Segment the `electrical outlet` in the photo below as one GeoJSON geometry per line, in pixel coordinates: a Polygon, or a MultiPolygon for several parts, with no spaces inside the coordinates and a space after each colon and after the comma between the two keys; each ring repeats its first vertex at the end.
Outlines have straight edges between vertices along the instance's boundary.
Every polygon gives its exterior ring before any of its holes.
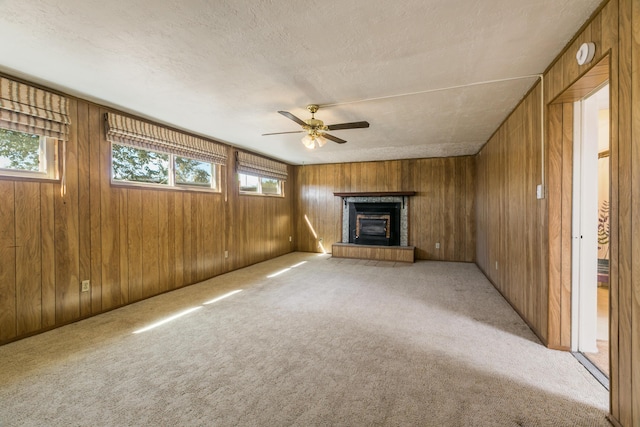
{"type": "Polygon", "coordinates": [[[81,292],[89,292],[90,288],[90,281],[88,280],[83,280],[81,284],[81,292]]]}
{"type": "Polygon", "coordinates": [[[539,183],[536,187],[536,193],[537,199],[543,199],[544,197],[544,190],[542,185],[540,184],[539,183]]]}
{"type": "Polygon", "coordinates": [[[292,242],[292,236],[289,236],[289,242],[292,242]]]}
{"type": "Polygon", "coordinates": [[[440,249],[440,244],[438,241],[436,244],[435,242],[435,247],[436,249],[440,249]]]}
{"type": "Polygon", "coordinates": [[[225,259],[229,257],[229,253],[226,249],[224,252],[224,255],[225,259]]]}
{"type": "Polygon", "coordinates": [[[495,269],[498,270],[498,261],[495,261],[495,269]]]}

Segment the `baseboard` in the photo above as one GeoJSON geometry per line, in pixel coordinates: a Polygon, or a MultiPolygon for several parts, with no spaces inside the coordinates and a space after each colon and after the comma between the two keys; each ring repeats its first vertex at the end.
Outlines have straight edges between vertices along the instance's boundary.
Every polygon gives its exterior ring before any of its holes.
{"type": "Polygon", "coordinates": [[[571,348],[566,346],[559,346],[551,344],[546,344],[546,347],[553,350],[563,351],[567,351],[567,352],[571,351],[571,348]]]}
{"type": "Polygon", "coordinates": [[[611,414],[607,414],[607,420],[615,427],[623,427],[611,414]]]}
{"type": "MultiPolygon", "coordinates": [[[[503,298],[513,309],[525,323],[541,342],[545,347],[550,348],[548,341],[544,338],[542,336],[537,330],[525,317],[520,311],[503,293],[479,264],[476,261],[476,265],[485,276],[487,279],[500,294],[503,298]]],[[[568,349],[562,349],[564,351],[568,351],[571,349],[567,348],[568,349]]],[[[556,349],[561,351],[561,347],[556,349]]]]}

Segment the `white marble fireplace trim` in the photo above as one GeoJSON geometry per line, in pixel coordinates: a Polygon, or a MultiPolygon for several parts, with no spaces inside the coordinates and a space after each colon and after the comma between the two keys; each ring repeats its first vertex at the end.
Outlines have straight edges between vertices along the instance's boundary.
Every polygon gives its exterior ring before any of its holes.
{"type": "Polygon", "coordinates": [[[342,243],[349,243],[349,203],[400,203],[400,246],[408,246],[408,197],[398,196],[368,197],[364,196],[353,196],[349,197],[344,197],[343,204],[342,227],[342,243]]]}

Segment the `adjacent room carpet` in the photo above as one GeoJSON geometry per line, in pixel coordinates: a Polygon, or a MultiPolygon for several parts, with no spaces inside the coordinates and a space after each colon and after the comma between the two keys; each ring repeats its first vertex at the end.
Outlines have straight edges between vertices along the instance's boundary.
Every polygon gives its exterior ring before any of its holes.
{"type": "Polygon", "coordinates": [[[294,253],[0,347],[0,426],[288,426],[373,426],[607,426],[608,393],[569,353],[546,349],[474,264],[421,261],[409,264],[336,259],[315,254],[294,253]],[[194,311],[145,332],[133,333],[160,320],[190,309],[194,311]]]}

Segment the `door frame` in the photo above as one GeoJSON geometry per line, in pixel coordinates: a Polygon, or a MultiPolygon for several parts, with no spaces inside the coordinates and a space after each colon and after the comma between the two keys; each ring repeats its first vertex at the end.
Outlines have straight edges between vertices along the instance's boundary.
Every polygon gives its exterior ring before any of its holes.
{"type": "MultiPolygon", "coordinates": [[[[570,351],[572,344],[572,266],[573,180],[574,102],[582,99],[610,80],[611,54],[608,52],[592,67],[547,105],[547,154],[546,159],[547,165],[548,261],[548,304],[547,344],[549,348],[570,351]]],[[[614,171],[610,167],[610,174],[614,171]]]]}
{"type": "MultiPolygon", "coordinates": [[[[593,103],[587,104],[588,100],[610,84],[606,81],[583,98],[574,103],[573,152],[572,247],[572,287],[571,352],[597,352],[597,301],[598,235],[597,231],[598,221],[598,192],[593,193],[592,188],[599,188],[599,174],[592,175],[589,171],[598,170],[599,153],[597,121],[591,121],[593,113],[597,114],[599,110],[593,103]]],[[[612,117],[609,112],[609,122],[612,117]]]]}

